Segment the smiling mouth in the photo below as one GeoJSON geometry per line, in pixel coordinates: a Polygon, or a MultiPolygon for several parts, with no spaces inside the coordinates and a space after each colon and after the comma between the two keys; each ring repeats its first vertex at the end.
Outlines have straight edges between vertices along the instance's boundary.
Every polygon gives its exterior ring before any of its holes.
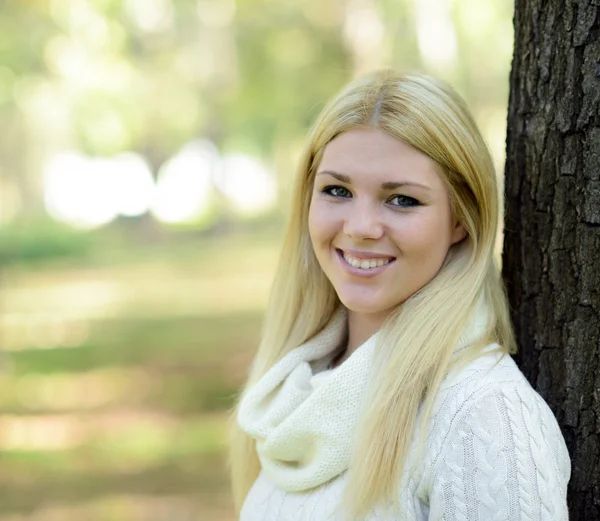
{"type": "Polygon", "coordinates": [[[347,253],[342,250],[337,251],[350,266],[364,270],[369,270],[387,265],[394,261],[396,259],[394,257],[384,258],[360,258],[354,257],[347,253]]]}

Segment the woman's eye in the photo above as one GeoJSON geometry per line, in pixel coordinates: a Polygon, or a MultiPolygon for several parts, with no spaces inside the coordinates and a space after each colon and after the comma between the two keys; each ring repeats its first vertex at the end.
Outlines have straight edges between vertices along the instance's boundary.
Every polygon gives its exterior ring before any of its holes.
{"type": "Polygon", "coordinates": [[[416,206],[420,205],[419,201],[411,197],[403,195],[397,195],[392,197],[389,201],[393,206],[408,207],[416,206]]]}
{"type": "Polygon", "coordinates": [[[326,194],[331,196],[336,197],[346,198],[352,196],[349,190],[343,187],[339,186],[328,186],[321,191],[326,194]]]}

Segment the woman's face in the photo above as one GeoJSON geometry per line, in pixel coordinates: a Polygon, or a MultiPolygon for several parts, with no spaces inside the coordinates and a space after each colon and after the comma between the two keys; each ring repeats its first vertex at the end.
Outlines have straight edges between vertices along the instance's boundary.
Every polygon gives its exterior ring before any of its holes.
{"type": "Polygon", "coordinates": [[[316,173],[309,212],[309,233],[318,262],[335,289],[342,303],[350,310],[383,318],[393,309],[433,279],[440,269],[451,246],[466,236],[464,229],[452,216],[448,191],[436,168],[433,160],[404,142],[374,128],[358,128],[343,133],[327,144],[316,173]]]}

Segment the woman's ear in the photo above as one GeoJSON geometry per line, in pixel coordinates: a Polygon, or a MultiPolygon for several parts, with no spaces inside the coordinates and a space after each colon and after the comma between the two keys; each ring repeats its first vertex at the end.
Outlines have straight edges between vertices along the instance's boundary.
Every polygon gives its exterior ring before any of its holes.
{"type": "Polygon", "coordinates": [[[464,239],[467,235],[467,232],[462,223],[457,219],[453,228],[451,238],[451,244],[453,245],[458,243],[464,239]]]}

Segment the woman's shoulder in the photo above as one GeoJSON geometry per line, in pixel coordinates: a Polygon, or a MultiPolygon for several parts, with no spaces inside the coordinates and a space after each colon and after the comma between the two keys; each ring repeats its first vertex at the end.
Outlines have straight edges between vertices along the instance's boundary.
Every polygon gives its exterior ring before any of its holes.
{"type": "MultiPolygon", "coordinates": [[[[540,503],[554,494],[556,504],[546,505],[554,512],[562,512],[566,487],[570,474],[569,455],[559,426],[553,413],[542,397],[532,387],[509,355],[500,353],[491,348],[484,356],[471,362],[447,378],[440,388],[429,429],[423,481],[421,491],[432,495],[442,482],[454,482],[460,497],[470,486],[465,476],[471,472],[478,476],[477,486],[487,491],[500,486],[504,498],[521,498],[521,494],[533,494],[540,503]],[[538,488],[534,491],[528,489],[527,481],[536,476],[538,488]]],[[[563,519],[559,516],[551,519],[563,519]]]]}
{"type": "Polygon", "coordinates": [[[498,344],[492,344],[486,348],[483,355],[469,362],[458,369],[450,372],[441,385],[435,399],[434,416],[438,417],[450,415],[454,424],[458,418],[471,413],[476,409],[483,409],[479,412],[479,416],[498,415],[505,406],[509,408],[520,406],[530,409],[534,407],[540,407],[556,421],[552,412],[544,400],[529,382],[510,355],[500,350],[498,344]],[[483,403],[489,406],[491,402],[497,403],[495,407],[482,408],[483,403]]]}
{"type": "Polygon", "coordinates": [[[502,351],[497,344],[491,344],[484,349],[483,354],[466,363],[460,364],[453,368],[442,382],[436,396],[434,410],[460,409],[480,399],[487,393],[494,392],[495,389],[514,389],[518,388],[529,397],[537,394],[531,386],[510,355],[502,351]]]}
{"type": "Polygon", "coordinates": [[[452,371],[442,383],[435,399],[427,435],[428,459],[431,465],[440,458],[441,453],[448,449],[451,441],[467,432],[483,434],[487,432],[494,436],[501,434],[505,439],[509,434],[514,443],[525,442],[530,443],[530,438],[546,437],[553,446],[561,465],[565,465],[566,450],[563,437],[554,414],[546,402],[530,384],[510,355],[500,351],[497,345],[490,345],[483,356],[473,360],[457,371],[452,371]]]}
{"type": "Polygon", "coordinates": [[[544,400],[530,384],[510,355],[501,351],[497,345],[489,345],[483,355],[462,366],[459,370],[451,371],[441,385],[435,400],[432,419],[438,424],[437,430],[450,431],[467,415],[473,415],[477,410],[477,417],[483,422],[488,415],[496,420],[504,418],[503,413],[505,408],[523,407],[529,410],[539,408],[543,417],[547,417],[556,423],[553,413],[544,400]]]}

